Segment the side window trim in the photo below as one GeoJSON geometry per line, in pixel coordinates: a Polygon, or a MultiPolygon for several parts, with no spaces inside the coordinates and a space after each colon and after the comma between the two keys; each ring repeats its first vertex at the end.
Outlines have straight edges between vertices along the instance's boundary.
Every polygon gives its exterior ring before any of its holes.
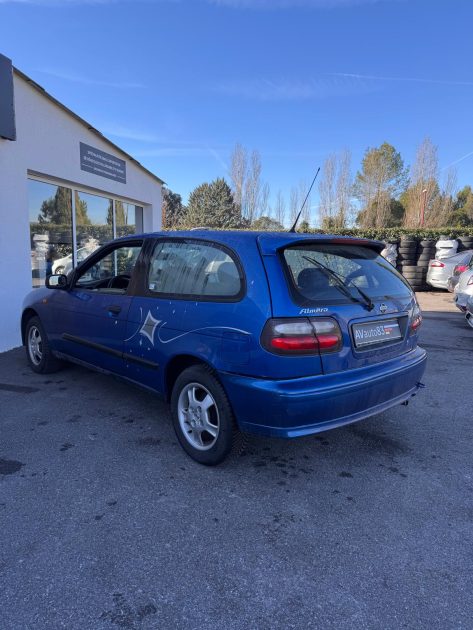
{"type": "Polygon", "coordinates": [[[185,237],[162,236],[152,240],[149,247],[146,247],[146,265],[145,272],[142,276],[142,285],[140,288],[140,294],[145,297],[149,297],[157,299],[168,299],[184,301],[228,303],[240,302],[246,295],[247,287],[245,271],[239,256],[236,251],[229,246],[223,243],[208,239],[185,237]],[[159,244],[167,242],[174,243],[195,243],[200,244],[218,249],[229,255],[238,270],[240,281],[240,291],[235,295],[230,296],[169,293],[161,293],[149,290],[149,275],[154,253],[159,244]]]}

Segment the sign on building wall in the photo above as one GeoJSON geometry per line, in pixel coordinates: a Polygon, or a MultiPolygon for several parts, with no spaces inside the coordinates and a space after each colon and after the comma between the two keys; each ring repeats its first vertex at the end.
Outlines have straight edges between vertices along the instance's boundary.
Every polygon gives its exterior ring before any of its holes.
{"type": "Polygon", "coordinates": [[[0,53],[0,137],[12,141],[16,140],[15,114],[14,107],[13,74],[12,61],[0,53]]]}
{"type": "Polygon", "coordinates": [[[81,170],[85,171],[123,183],[126,183],[126,162],[108,153],[81,142],[80,145],[80,164],[81,170]]]}

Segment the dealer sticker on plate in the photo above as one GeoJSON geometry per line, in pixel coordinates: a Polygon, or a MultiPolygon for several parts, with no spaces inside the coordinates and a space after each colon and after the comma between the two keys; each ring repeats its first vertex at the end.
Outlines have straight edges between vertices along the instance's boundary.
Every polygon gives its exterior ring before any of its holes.
{"type": "Polygon", "coordinates": [[[355,324],[353,326],[353,336],[355,345],[357,348],[396,340],[403,338],[397,320],[388,320],[383,321],[355,324]]]}

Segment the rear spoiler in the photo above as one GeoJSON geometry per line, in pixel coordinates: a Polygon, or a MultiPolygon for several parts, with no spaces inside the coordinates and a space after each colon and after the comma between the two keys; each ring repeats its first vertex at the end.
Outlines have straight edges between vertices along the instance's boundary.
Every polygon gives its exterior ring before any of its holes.
{"type": "Polygon", "coordinates": [[[379,253],[385,248],[385,244],[380,241],[356,237],[334,235],[316,234],[307,234],[303,235],[299,234],[279,233],[269,233],[259,235],[257,239],[259,248],[263,256],[270,256],[275,255],[277,251],[283,248],[305,244],[346,244],[367,247],[379,253]]]}

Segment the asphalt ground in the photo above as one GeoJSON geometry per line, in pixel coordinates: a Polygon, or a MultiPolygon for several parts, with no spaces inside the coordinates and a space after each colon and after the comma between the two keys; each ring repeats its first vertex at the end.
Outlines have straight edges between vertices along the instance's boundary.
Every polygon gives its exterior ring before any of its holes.
{"type": "Polygon", "coordinates": [[[472,367],[473,333],[445,293],[419,294],[425,317],[420,337],[429,354],[425,389],[410,403],[354,425],[295,441],[253,438],[245,455],[214,469],[194,464],[177,445],[166,406],[151,395],[73,365],[54,375],[40,376],[29,371],[22,348],[0,355],[0,629],[151,629],[321,628],[326,629],[473,628],[473,437],[472,433],[473,385],[472,367]]]}

